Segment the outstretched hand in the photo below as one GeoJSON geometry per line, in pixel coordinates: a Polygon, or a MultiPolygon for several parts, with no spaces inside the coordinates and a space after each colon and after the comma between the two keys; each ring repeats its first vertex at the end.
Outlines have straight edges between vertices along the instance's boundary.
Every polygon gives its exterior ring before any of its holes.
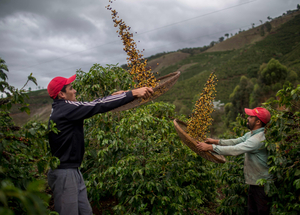
{"type": "Polygon", "coordinates": [[[209,144],[207,144],[203,142],[198,142],[197,146],[196,144],[197,149],[199,149],[201,151],[213,151],[213,146],[209,144]]]}
{"type": "Polygon", "coordinates": [[[150,97],[154,92],[152,88],[148,87],[144,87],[140,88],[134,89],[132,91],[133,96],[136,97],[143,97],[141,98],[146,99],[150,97]]]}
{"type": "Polygon", "coordinates": [[[209,138],[207,138],[204,142],[208,144],[213,144],[218,145],[219,141],[220,140],[209,138]]]}

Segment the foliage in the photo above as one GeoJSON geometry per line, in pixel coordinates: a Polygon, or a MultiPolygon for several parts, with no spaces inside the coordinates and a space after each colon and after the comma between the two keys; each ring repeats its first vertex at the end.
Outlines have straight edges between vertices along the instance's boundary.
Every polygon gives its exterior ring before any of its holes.
{"type": "Polygon", "coordinates": [[[99,200],[106,196],[115,196],[119,203],[113,208],[117,214],[125,213],[126,214],[164,214],[189,213],[190,210],[195,210],[209,201],[213,201],[215,194],[215,184],[212,173],[209,170],[209,166],[205,166],[205,162],[181,143],[175,131],[171,120],[174,116],[174,106],[163,103],[155,103],[150,105],[139,108],[135,111],[127,111],[126,115],[118,121],[118,116],[108,115],[99,117],[97,121],[106,119],[108,124],[111,121],[116,122],[113,126],[110,124],[103,125],[103,120],[100,127],[93,127],[93,133],[98,132],[97,139],[89,140],[89,144],[93,146],[88,151],[88,158],[84,164],[85,171],[85,175],[88,180],[87,185],[92,200],[99,200]]]}
{"type": "Polygon", "coordinates": [[[264,25],[261,25],[260,32],[260,34],[262,37],[265,36],[264,25]]]}
{"type": "MultiPolygon", "coordinates": [[[[287,80],[291,80],[294,84],[297,78],[297,74],[293,71],[289,71],[286,66],[282,65],[279,61],[272,58],[267,64],[263,63],[259,68],[257,73],[257,78],[249,79],[245,76],[241,77],[239,85],[236,86],[234,90],[230,96],[230,106],[231,108],[229,112],[228,109],[229,105],[226,106],[227,110],[225,111],[226,115],[225,122],[228,125],[233,121],[237,115],[243,113],[245,107],[249,107],[253,108],[259,106],[267,100],[272,99],[275,92],[279,90],[284,82],[290,82],[287,80]]],[[[248,71],[252,71],[258,69],[258,65],[248,67],[248,71]]]]}
{"type": "Polygon", "coordinates": [[[297,81],[298,77],[297,73],[294,71],[293,70],[289,71],[289,72],[286,79],[288,82],[293,83],[293,84],[297,81]]]}
{"type": "Polygon", "coordinates": [[[249,107],[250,101],[250,95],[253,89],[253,85],[252,81],[245,76],[240,77],[240,84],[236,86],[234,90],[230,96],[230,104],[226,105],[225,108],[226,118],[225,123],[229,126],[230,122],[234,121],[237,115],[243,113],[245,107],[249,107]]]}
{"type": "Polygon", "coordinates": [[[249,105],[249,100],[250,94],[253,89],[253,84],[246,76],[242,76],[240,80],[240,83],[236,87],[232,94],[230,95],[230,99],[233,106],[233,108],[235,111],[235,113],[243,113],[244,109],[244,107],[248,107],[249,105]]]}
{"type": "Polygon", "coordinates": [[[6,72],[5,74],[5,70],[7,73],[9,71],[7,65],[6,65],[4,60],[0,58],[0,80],[1,78],[0,82],[0,92],[2,96],[0,100],[0,108],[5,111],[6,111],[10,110],[13,104],[22,104],[22,105],[19,109],[22,111],[24,111],[29,114],[30,112],[29,107],[28,109],[28,104],[24,103],[24,99],[29,97],[25,94],[24,86],[25,87],[29,81],[33,82],[37,85],[36,79],[30,74],[25,84],[20,90],[8,84],[7,79],[8,78],[6,72]]]}
{"type": "Polygon", "coordinates": [[[230,124],[230,122],[232,122],[236,115],[233,109],[233,104],[229,102],[230,103],[226,103],[224,107],[224,115],[223,119],[225,123],[225,124],[228,128],[230,124]]]}
{"type": "Polygon", "coordinates": [[[270,22],[266,22],[265,25],[267,32],[270,32],[272,28],[272,26],[270,22]]]}
{"type": "MultiPolygon", "coordinates": [[[[226,156],[226,163],[218,167],[214,170],[216,174],[220,174],[221,181],[222,193],[226,196],[222,200],[220,205],[217,209],[217,213],[228,214],[235,214],[239,215],[246,214],[247,208],[246,209],[247,201],[248,186],[244,182],[244,172],[243,174],[244,155],[240,155],[235,157],[226,156]]],[[[239,114],[235,122],[232,123],[231,127],[233,127],[233,132],[227,132],[220,136],[220,138],[225,139],[231,139],[239,137],[244,135],[248,131],[246,128],[246,120],[239,114]]]]}
{"type": "Polygon", "coordinates": [[[266,135],[266,146],[270,153],[268,164],[271,167],[269,171],[273,176],[273,180],[269,181],[261,180],[258,182],[265,185],[265,190],[272,199],[271,210],[272,214],[299,214],[300,212],[299,198],[300,194],[300,173],[299,154],[300,148],[299,144],[300,140],[300,114],[299,110],[300,92],[300,84],[295,88],[290,85],[285,87],[276,94],[280,99],[272,102],[286,109],[280,110],[270,108],[272,116],[266,135]]]}
{"type": "Polygon", "coordinates": [[[280,62],[279,61],[272,58],[265,67],[264,66],[260,72],[259,70],[260,79],[262,84],[269,85],[275,84],[279,82],[281,82],[281,83],[285,80],[287,76],[288,70],[284,65],[280,64],[280,62]]]}
{"type": "Polygon", "coordinates": [[[216,170],[221,172],[221,181],[223,184],[222,192],[225,196],[220,205],[217,209],[217,213],[228,214],[235,214],[239,215],[246,214],[247,196],[248,190],[248,186],[244,182],[243,171],[244,155],[240,155],[236,157],[226,157],[226,163],[221,167],[223,168],[216,170]]]}
{"type": "Polygon", "coordinates": [[[195,53],[199,53],[199,51],[202,52],[207,51],[205,50],[209,49],[209,46],[202,46],[204,47],[189,48],[185,48],[176,50],[179,52],[192,54],[191,55],[192,57],[195,53]]]}
{"type": "Polygon", "coordinates": [[[103,97],[110,95],[114,92],[121,90],[127,90],[131,88],[134,83],[129,73],[124,70],[116,65],[107,65],[107,67],[103,67],[99,64],[95,64],[89,69],[91,70],[87,73],[81,70],[77,70],[76,74],[77,76],[76,80],[73,85],[76,90],[78,90],[78,94],[77,99],[82,101],[84,97],[85,100],[92,100],[96,98],[103,97]]]}
{"type": "Polygon", "coordinates": [[[264,94],[262,90],[260,85],[257,82],[254,86],[252,93],[251,91],[250,100],[249,107],[252,108],[256,108],[254,107],[260,106],[261,102],[260,102],[263,97],[264,99],[264,94]]]}
{"type": "MultiPolygon", "coordinates": [[[[181,143],[174,128],[172,120],[176,117],[174,110],[175,106],[165,103],[154,103],[137,109],[116,113],[107,113],[97,115],[85,121],[86,147],[86,156],[82,166],[82,170],[86,183],[90,200],[95,203],[110,196],[117,199],[117,204],[113,208],[115,214],[187,214],[213,200],[215,196],[215,182],[214,177],[210,171],[210,165],[206,166],[206,162],[181,143]]],[[[83,98],[90,96],[81,82],[74,85],[83,98]]],[[[105,83],[115,74],[102,68],[105,83]]],[[[88,73],[81,73],[83,80],[87,80],[92,71],[88,73]]],[[[115,87],[107,85],[106,90],[111,93],[115,87]]],[[[97,85],[96,92],[104,92],[100,85],[97,85]]],[[[93,81],[98,82],[97,77],[93,77],[93,81]]],[[[131,79],[127,79],[127,83],[131,83],[131,79]]]]}
{"type": "Polygon", "coordinates": [[[256,64],[250,64],[252,65],[248,66],[247,71],[247,77],[252,78],[256,78],[258,77],[258,73],[260,65],[256,64]]]}
{"type": "MultiPolygon", "coordinates": [[[[50,164],[54,168],[57,161],[49,155],[46,136],[48,132],[47,125],[34,122],[30,122],[22,128],[15,126],[9,114],[8,110],[14,104],[24,104],[24,89],[19,90],[9,85],[6,81],[7,76],[1,71],[2,85],[1,92],[8,96],[0,100],[3,102],[0,108],[0,189],[0,214],[45,214],[49,213],[46,208],[50,197],[44,193],[45,185],[44,175],[43,174],[50,164]]],[[[35,78],[30,75],[27,80],[35,81],[35,78]]],[[[25,104],[24,111],[29,112],[25,104]]],[[[1,67],[8,71],[2,63],[1,67]]],[[[51,129],[55,131],[52,124],[51,129]]],[[[1,62],[4,63],[3,59],[1,62]]]]}

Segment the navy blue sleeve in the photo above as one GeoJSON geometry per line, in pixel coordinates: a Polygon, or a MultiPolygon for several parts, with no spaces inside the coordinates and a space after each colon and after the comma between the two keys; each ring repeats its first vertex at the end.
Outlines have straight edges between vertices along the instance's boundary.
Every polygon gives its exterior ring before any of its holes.
{"type": "Polygon", "coordinates": [[[129,91],[121,94],[108,96],[103,98],[99,98],[91,102],[83,102],[65,101],[66,103],[64,109],[64,117],[71,121],[75,121],[85,119],[91,117],[96,114],[100,113],[104,113],[128,103],[133,100],[134,100],[134,98],[131,91],[129,91]]]}

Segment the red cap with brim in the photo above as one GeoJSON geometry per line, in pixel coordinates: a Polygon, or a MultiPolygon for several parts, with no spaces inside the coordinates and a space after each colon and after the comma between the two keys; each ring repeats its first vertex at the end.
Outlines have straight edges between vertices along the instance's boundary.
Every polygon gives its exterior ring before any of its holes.
{"type": "Polygon", "coordinates": [[[248,109],[246,108],[244,109],[246,114],[250,116],[257,116],[262,122],[266,124],[270,121],[271,115],[269,111],[267,109],[259,107],[257,107],[253,109],[248,109]]]}
{"type": "Polygon", "coordinates": [[[53,78],[48,85],[47,89],[48,93],[49,94],[51,98],[55,99],[56,98],[58,94],[64,86],[65,85],[67,85],[73,82],[76,78],[76,74],[70,77],[71,78],[57,77],[53,78]]]}

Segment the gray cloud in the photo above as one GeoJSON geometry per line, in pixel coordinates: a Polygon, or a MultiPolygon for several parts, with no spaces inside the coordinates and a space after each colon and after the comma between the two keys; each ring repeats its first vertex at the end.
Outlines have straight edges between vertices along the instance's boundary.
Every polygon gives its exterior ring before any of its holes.
{"type": "MultiPolygon", "coordinates": [[[[31,72],[37,79],[39,86],[46,88],[50,80],[57,75],[68,77],[72,75],[80,68],[87,72],[94,63],[109,64],[126,64],[126,55],[123,49],[122,43],[116,32],[117,28],[114,28],[110,13],[105,7],[109,4],[118,11],[118,15],[131,27],[134,38],[140,50],[146,49],[143,53],[145,57],[161,52],[174,51],[188,47],[198,47],[207,45],[212,41],[216,41],[226,33],[236,33],[240,28],[245,29],[251,28],[251,23],[259,24],[259,20],[266,21],[268,16],[275,17],[280,15],[288,10],[296,8],[298,0],[231,0],[215,1],[193,0],[145,0],[141,1],[133,0],[118,0],[114,2],[94,0],[53,0],[49,1],[43,0],[0,0],[0,57],[4,59],[9,69],[9,83],[19,88],[23,86],[27,77],[31,72]]],[[[28,85],[34,89],[34,84],[28,85]]]]}

